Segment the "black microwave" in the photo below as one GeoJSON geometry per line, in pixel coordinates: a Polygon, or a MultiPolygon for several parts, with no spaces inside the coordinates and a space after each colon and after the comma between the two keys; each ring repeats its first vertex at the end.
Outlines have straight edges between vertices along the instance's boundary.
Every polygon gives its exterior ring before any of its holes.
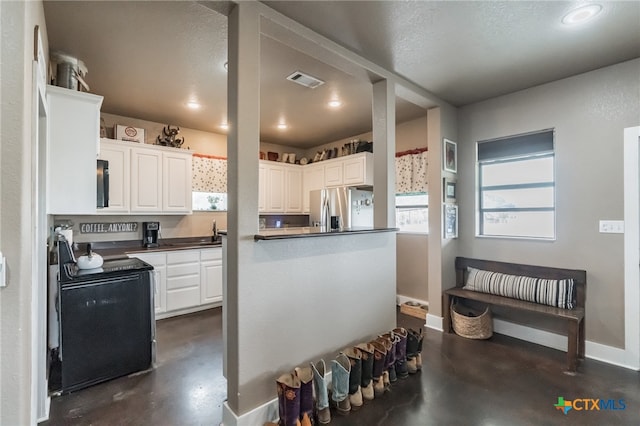
{"type": "Polygon", "coordinates": [[[109,206],[109,170],[108,161],[104,160],[97,160],[97,208],[104,208],[109,206]]]}

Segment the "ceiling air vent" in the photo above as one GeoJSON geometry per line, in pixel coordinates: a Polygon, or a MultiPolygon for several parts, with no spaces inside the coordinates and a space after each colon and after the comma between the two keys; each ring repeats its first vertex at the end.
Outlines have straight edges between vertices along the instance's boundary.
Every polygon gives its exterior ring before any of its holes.
{"type": "Polygon", "coordinates": [[[325,82],[321,80],[299,71],[295,71],[295,72],[288,76],[286,79],[306,87],[313,89],[325,83],[325,82]]]}

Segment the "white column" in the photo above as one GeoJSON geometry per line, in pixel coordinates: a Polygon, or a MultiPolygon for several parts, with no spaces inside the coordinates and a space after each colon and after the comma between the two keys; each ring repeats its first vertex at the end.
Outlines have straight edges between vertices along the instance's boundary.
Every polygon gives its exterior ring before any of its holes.
{"type": "Polygon", "coordinates": [[[640,259],[640,201],[639,197],[640,191],[640,127],[634,127],[624,129],[624,213],[625,231],[624,235],[625,269],[625,358],[627,366],[637,370],[640,366],[640,333],[639,329],[640,319],[640,292],[638,288],[640,280],[640,272],[638,266],[640,259]]]}
{"type": "Polygon", "coordinates": [[[226,240],[226,278],[224,300],[225,340],[225,363],[227,383],[228,407],[237,414],[242,410],[240,386],[241,375],[240,358],[242,342],[240,337],[241,327],[238,314],[242,299],[243,272],[251,258],[250,252],[253,244],[253,235],[257,232],[258,212],[258,185],[260,114],[260,17],[257,4],[253,2],[239,2],[230,13],[228,23],[228,121],[229,127],[227,151],[228,155],[228,234],[226,240]]]}
{"type": "Polygon", "coordinates": [[[373,84],[373,104],[372,108],[373,118],[374,164],[374,227],[395,227],[395,116],[395,95],[394,84],[386,79],[373,84]]]}

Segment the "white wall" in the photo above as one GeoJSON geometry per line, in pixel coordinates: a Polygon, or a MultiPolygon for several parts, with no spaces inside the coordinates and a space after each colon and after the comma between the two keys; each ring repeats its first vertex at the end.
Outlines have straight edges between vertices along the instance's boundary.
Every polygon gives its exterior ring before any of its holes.
{"type": "Polygon", "coordinates": [[[31,130],[32,98],[32,71],[34,25],[40,25],[44,45],[47,46],[46,27],[41,2],[4,2],[0,3],[1,42],[0,46],[0,93],[2,98],[0,104],[0,204],[0,248],[7,259],[8,286],[0,290],[0,425],[24,425],[35,423],[35,412],[31,413],[31,367],[33,352],[31,345],[31,322],[32,282],[35,276],[31,268],[31,244],[33,240],[33,232],[31,228],[31,169],[32,145],[31,130]]]}
{"type": "Polygon", "coordinates": [[[601,219],[623,220],[623,128],[639,125],[640,117],[640,59],[626,62],[465,107],[460,110],[459,170],[460,238],[459,251],[461,255],[512,262],[587,270],[586,331],[587,340],[615,347],[624,347],[624,313],[623,234],[599,234],[598,223],[601,219]],[[557,240],[553,242],[484,238],[475,237],[476,206],[475,145],[477,141],[538,130],[555,128],[557,240]]]}
{"type": "MultiPolygon", "coordinates": [[[[227,153],[227,141],[226,135],[211,132],[207,132],[183,127],[178,124],[180,131],[177,138],[184,138],[184,143],[182,148],[191,150],[198,153],[226,157],[227,153]]],[[[165,124],[107,113],[103,111],[101,114],[107,128],[107,137],[114,138],[114,125],[118,124],[136,127],[145,129],[145,141],[149,144],[155,144],[158,136],[164,136],[163,131],[165,124]]],[[[108,98],[108,93],[102,95],[108,98]]],[[[172,128],[177,126],[171,123],[172,128]]]]}

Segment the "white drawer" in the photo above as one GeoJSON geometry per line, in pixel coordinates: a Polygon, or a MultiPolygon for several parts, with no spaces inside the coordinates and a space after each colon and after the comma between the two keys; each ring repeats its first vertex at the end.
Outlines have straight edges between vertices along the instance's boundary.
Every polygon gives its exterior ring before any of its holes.
{"type": "Polygon", "coordinates": [[[200,258],[200,250],[185,250],[181,251],[171,252],[167,254],[167,264],[169,265],[183,263],[199,262],[200,258]]]}
{"type": "Polygon", "coordinates": [[[190,263],[167,265],[167,277],[177,277],[187,275],[195,274],[199,274],[200,268],[200,262],[190,263]]]}
{"type": "Polygon", "coordinates": [[[200,289],[196,287],[197,288],[189,288],[173,290],[167,291],[167,311],[169,311],[187,308],[197,306],[200,304],[200,289]]]}
{"type": "Polygon", "coordinates": [[[165,266],[166,262],[166,253],[135,253],[128,256],[131,257],[136,257],[148,263],[157,268],[165,266]]]}
{"type": "Polygon", "coordinates": [[[167,290],[177,289],[178,288],[195,287],[199,288],[200,284],[200,274],[195,274],[193,275],[188,275],[176,277],[167,277],[167,290]]]}
{"type": "Polygon", "coordinates": [[[201,250],[201,261],[205,261],[221,259],[222,257],[222,248],[214,248],[210,249],[205,249],[201,250]]]}

